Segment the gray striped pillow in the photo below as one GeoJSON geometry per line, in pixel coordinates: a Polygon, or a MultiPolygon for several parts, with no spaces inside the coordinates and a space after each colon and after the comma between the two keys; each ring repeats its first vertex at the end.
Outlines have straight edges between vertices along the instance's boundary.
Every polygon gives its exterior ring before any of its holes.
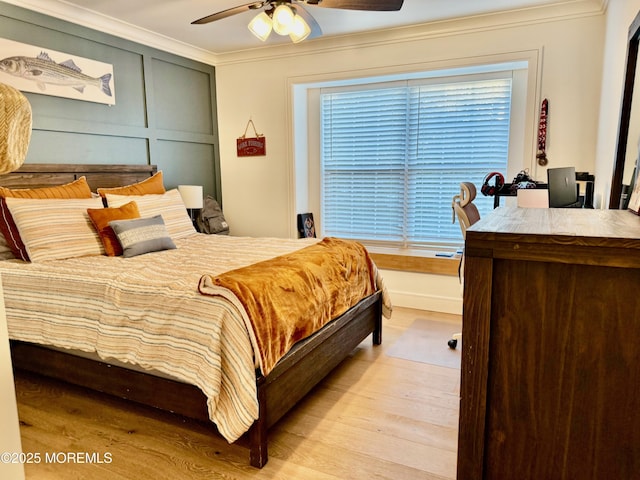
{"type": "Polygon", "coordinates": [[[161,215],[157,215],[152,217],[127,220],[118,220],[110,221],[109,225],[115,233],[123,249],[123,256],[127,258],[147,253],[164,250],[175,249],[176,245],[170,237],[161,215]]]}
{"type": "Polygon", "coordinates": [[[131,195],[125,196],[110,194],[106,194],[107,201],[109,207],[119,207],[131,201],[135,201],[138,207],[141,217],[149,217],[157,215],[162,215],[164,221],[168,232],[172,239],[177,239],[184,238],[197,233],[187,211],[180,194],[177,189],[172,189],[163,194],[131,195]]]}

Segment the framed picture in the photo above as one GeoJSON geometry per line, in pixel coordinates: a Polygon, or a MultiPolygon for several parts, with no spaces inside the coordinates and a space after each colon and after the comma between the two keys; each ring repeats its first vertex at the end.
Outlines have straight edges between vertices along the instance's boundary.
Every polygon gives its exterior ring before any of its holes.
{"type": "Polygon", "coordinates": [[[297,219],[299,238],[316,238],[315,226],[312,213],[304,213],[302,214],[298,214],[297,219]]]}
{"type": "Polygon", "coordinates": [[[57,51],[44,47],[31,45],[0,38],[0,82],[7,84],[23,92],[28,92],[111,105],[115,105],[115,88],[113,74],[113,65],[86,58],[57,51]]]}

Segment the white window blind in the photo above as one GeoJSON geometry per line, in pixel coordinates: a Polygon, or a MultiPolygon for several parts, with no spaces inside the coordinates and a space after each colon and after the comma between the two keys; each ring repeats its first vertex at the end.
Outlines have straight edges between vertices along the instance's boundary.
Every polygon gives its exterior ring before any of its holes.
{"type": "Polygon", "coordinates": [[[456,245],[461,243],[460,227],[452,222],[451,198],[459,191],[460,181],[472,181],[478,188],[477,204],[482,216],[492,208],[493,198],[482,196],[479,190],[485,174],[494,171],[506,172],[508,154],[511,98],[511,76],[502,78],[421,84],[394,85],[344,91],[322,91],[321,96],[321,126],[322,216],[323,234],[328,235],[410,247],[456,245]]]}

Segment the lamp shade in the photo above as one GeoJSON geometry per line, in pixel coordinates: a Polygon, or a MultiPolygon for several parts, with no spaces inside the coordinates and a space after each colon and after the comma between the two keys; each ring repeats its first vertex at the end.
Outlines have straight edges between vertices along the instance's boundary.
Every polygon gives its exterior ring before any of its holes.
{"type": "Polygon", "coordinates": [[[0,83],[0,175],[17,170],[23,163],[27,154],[32,132],[32,111],[30,103],[20,91],[8,85],[0,83]]]}
{"type": "Polygon", "coordinates": [[[289,35],[293,43],[297,43],[307,38],[312,31],[307,23],[300,15],[296,14],[294,17],[292,27],[290,31],[289,35]]]}
{"type": "Polygon", "coordinates": [[[288,35],[290,32],[293,25],[294,19],[294,13],[290,7],[286,4],[282,4],[277,6],[273,13],[272,21],[273,23],[273,29],[277,34],[282,35],[288,35]]]}
{"type": "Polygon", "coordinates": [[[189,209],[199,209],[203,208],[203,187],[194,185],[179,185],[178,188],[180,194],[181,194],[185,207],[189,209]]]}
{"type": "Polygon", "coordinates": [[[253,18],[253,19],[248,25],[249,30],[257,37],[262,41],[266,41],[270,34],[272,30],[272,21],[268,14],[263,12],[253,18]]]}

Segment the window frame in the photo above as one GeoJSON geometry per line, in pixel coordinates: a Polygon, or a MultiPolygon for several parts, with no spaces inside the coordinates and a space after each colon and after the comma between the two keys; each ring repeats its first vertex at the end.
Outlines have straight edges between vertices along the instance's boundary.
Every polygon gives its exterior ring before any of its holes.
{"type": "MultiPolygon", "coordinates": [[[[505,178],[513,178],[520,170],[529,169],[534,176],[536,172],[535,156],[537,152],[537,105],[541,96],[540,88],[542,48],[523,51],[470,58],[430,62],[422,64],[390,66],[351,72],[330,72],[321,74],[289,77],[287,82],[291,95],[290,99],[291,163],[290,179],[291,193],[290,200],[291,236],[296,235],[295,214],[302,212],[313,212],[316,218],[316,228],[319,235],[324,235],[320,210],[320,123],[319,92],[322,87],[355,85],[372,82],[439,77],[445,75],[465,75],[471,73],[491,72],[512,69],[518,72],[514,82],[512,101],[511,137],[508,166],[505,178]]],[[[408,248],[388,248],[373,242],[362,242],[373,251],[383,251],[389,254],[413,256],[435,255],[435,250],[408,248]]]]}

